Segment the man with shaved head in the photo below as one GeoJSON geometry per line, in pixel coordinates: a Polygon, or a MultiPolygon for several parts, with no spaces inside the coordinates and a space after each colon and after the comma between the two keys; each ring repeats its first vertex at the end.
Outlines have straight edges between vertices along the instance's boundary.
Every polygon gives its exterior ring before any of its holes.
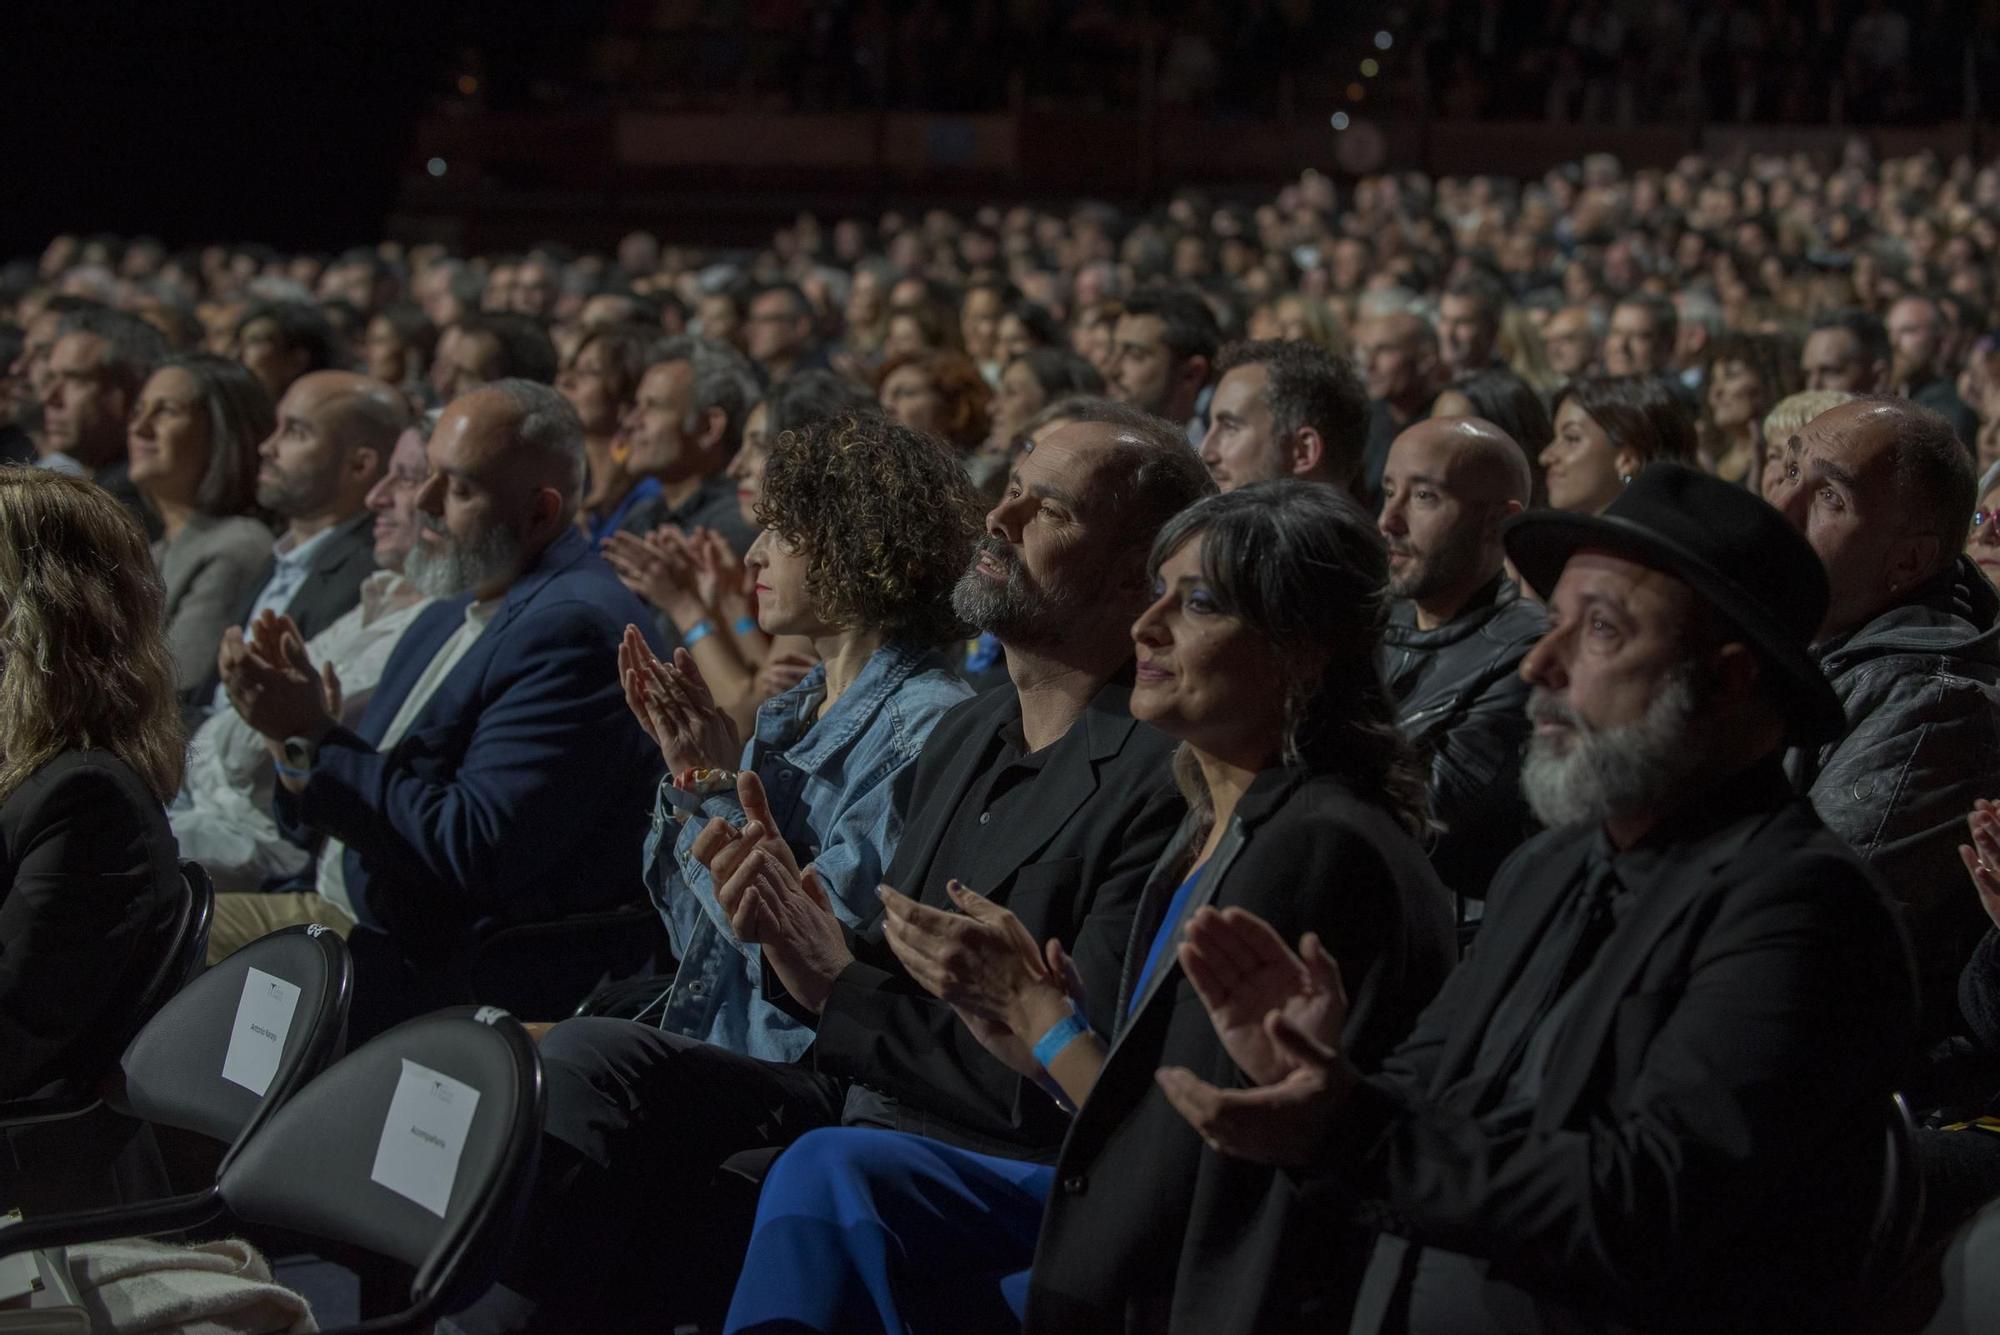
{"type": "Polygon", "coordinates": [[[1927,1037],[1958,1032],[1957,974],[1988,926],[1976,897],[1965,894],[1958,854],[1965,816],[1977,797],[1990,796],[2000,736],[2000,597],[1963,550],[1976,498],[1972,462],[1947,420],[1905,399],[1871,395],[1838,406],[1813,419],[1784,445],[1783,473],[1770,500],[1813,547],[1827,570],[1832,596],[1812,652],[1843,705],[1845,730],[1823,746],[1793,750],[1787,766],[1822,818],[1880,872],[1904,908],[1917,960],[1927,1037]]]}
{"type": "Polygon", "coordinates": [[[1528,685],[1517,675],[1518,664],[1547,626],[1543,610],[1506,579],[1500,529],[1505,518],[1522,510],[1531,495],[1532,477],[1524,450],[1509,435],[1487,420],[1465,417],[1421,421],[1396,437],[1384,469],[1379,527],[1389,550],[1389,590],[1396,599],[1384,637],[1384,670],[1406,734],[1429,753],[1431,813],[1443,829],[1432,854],[1440,878],[1464,900],[1479,900],[1498,865],[1533,828],[1519,786],[1519,755],[1530,729],[1526,708],[1528,685]]]}
{"type": "MultiPolygon", "coordinates": [[[[358,373],[328,370],[308,373],[295,379],[279,401],[275,431],[259,446],[260,464],[256,485],[257,504],[285,522],[270,559],[232,620],[245,628],[266,611],[287,615],[310,640],[358,604],[362,584],[373,571],[373,514],[366,504],[368,495],[387,468],[397,438],[409,423],[404,397],[388,385],[358,373]]],[[[192,696],[220,709],[228,703],[218,679],[213,677],[192,696]]]]}
{"type": "Polygon", "coordinates": [[[1355,341],[1355,360],[1370,400],[1370,423],[1363,466],[1362,487],[1368,504],[1379,504],[1382,477],[1389,450],[1399,433],[1425,414],[1440,385],[1440,356],[1437,335],[1427,319],[1410,312],[1394,312],[1371,317],[1360,324],[1355,341]]]}
{"type": "Polygon", "coordinates": [[[472,929],[479,920],[538,921],[633,900],[643,893],[636,851],[644,840],[660,756],[628,711],[618,673],[617,645],[626,627],[651,621],[573,525],[585,474],[581,422],[559,392],[526,380],[503,380],[453,401],[428,442],[429,478],[416,500],[421,526],[404,572],[433,602],[399,641],[357,726],[339,725],[337,687],[310,659],[296,624],[273,614],[225,638],[220,667],[231,702],[272,751],[280,781],[276,806],[280,827],[297,842],[324,840],[311,890],[218,904],[217,929],[240,943],[285,922],[321,921],[349,936],[360,976],[350,1030],[357,1039],[419,1011],[463,1000],[472,929]]]}

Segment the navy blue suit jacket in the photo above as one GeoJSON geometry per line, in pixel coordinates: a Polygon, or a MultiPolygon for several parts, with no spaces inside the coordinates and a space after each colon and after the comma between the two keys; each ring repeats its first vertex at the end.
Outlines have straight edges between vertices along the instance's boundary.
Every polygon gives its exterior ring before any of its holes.
{"type": "Polygon", "coordinates": [[[463,621],[470,596],[440,602],[421,614],[400,640],[356,730],[337,728],[325,739],[303,791],[278,790],[276,813],[288,833],[322,832],[344,840],[346,888],[363,923],[385,930],[411,958],[447,949],[478,919],[544,920],[643,897],[642,852],[662,759],[626,708],[617,670],[616,647],[627,623],[650,628],[652,618],[578,532],[567,530],[505,594],[502,608],[392,748],[379,750],[379,743],[431,660],[463,621]]]}

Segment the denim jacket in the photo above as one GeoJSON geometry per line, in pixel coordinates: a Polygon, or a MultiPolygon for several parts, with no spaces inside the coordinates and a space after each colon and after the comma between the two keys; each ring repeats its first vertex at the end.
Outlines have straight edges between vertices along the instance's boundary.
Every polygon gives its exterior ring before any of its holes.
{"type": "MultiPolygon", "coordinates": [[[[876,891],[902,833],[902,813],[892,801],[896,778],[915,759],[938,718],[972,693],[941,651],[890,643],[873,654],[851,686],[816,723],[813,716],[825,694],[824,666],[815,666],[798,685],[761,705],[741,763],[763,779],[774,819],[801,865],[813,863],[841,921],[859,930],[881,912],[876,891]]],[[[664,921],[680,966],[665,1000],[659,1027],[757,1058],[788,1062],[804,1054],[813,1032],[761,996],[759,948],[735,940],[706,869],[690,857],[690,848],[709,817],[722,817],[740,828],[747,819],[733,792],[704,798],[703,813],[677,826],[664,799],[657,796],[644,856],[647,888],[664,921]]]]}

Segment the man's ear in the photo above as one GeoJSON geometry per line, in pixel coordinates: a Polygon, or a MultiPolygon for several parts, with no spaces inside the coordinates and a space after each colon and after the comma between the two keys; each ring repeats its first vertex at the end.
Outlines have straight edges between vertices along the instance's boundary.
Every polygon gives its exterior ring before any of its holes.
{"type": "Polygon", "coordinates": [[[728,429],[728,414],[721,408],[712,406],[701,413],[700,425],[696,433],[697,444],[704,453],[719,454],[728,429]]]}
{"type": "Polygon", "coordinates": [[[528,508],[528,517],[531,531],[543,531],[560,525],[563,502],[560,492],[553,486],[542,486],[534,492],[528,508]]]}
{"type": "Polygon", "coordinates": [[[1294,432],[1285,447],[1289,456],[1288,471],[1295,476],[1308,476],[1320,469],[1326,457],[1325,442],[1315,428],[1306,425],[1294,432]]]}
{"type": "Polygon", "coordinates": [[[1888,590],[1893,593],[1901,593],[1924,581],[1938,566],[1942,551],[1942,542],[1936,534],[1917,533],[1900,538],[1891,549],[1885,574],[1888,590]]]}
{"type": "Polygon", "coordinates": [[[1731,642],[1724,645],[1712,654],[1709,661],[1712,685],[1718,702],[1726,704],[1731,712],[1749,703],[1755,694],[1764,673],[1764,666],[1749,646],[1739,642],[1731,642]]]}
{"type": "Polygon", "coordinates": [[[384,470],[381,451],[371,446],[358,446],[350,451],[348,468],[358,477],[378,479],[384,470]]]}
{"type": "Polygon", "coordinates": [[[1524,505],[1518,500],[1509,499],[1489,508],[1482,529],[1482,535],[1485,540],[1497,546],[1501,544],[1500,531],[1505,521],[1514,515],[1523,512],[1524,505]]]}
{"type": "Polygon", "coordinates": [[[1196,354],[1185,358],[1178,373],[1179,379],[1195,393],[1199,394],[1200,388],[1208,382],[1212,365],[1210,358],[1196,354]]]}

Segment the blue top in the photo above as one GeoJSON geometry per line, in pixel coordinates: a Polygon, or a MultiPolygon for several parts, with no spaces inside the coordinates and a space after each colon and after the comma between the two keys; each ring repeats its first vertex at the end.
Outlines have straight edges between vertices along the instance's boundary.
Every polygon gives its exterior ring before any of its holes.
{"type": "Polygon", "coordinates": [[[1133,987],[1128,1015],[1138,1007],[1153,973],[1181,921],[1188,900],[1206,868],[1205,863],[1194,868],[1175,891],[1149,949],[1143,966],[1133,987]]]}
{"type": "MultiPolygon", "coordinates": [[[[891,643],[878,650],[824,717],[814,720],[825,693],[824,665],[816,665],[798,685],[761,705],[740,766],[760,774],[775,821],[801,865],[813,863],[841,920],[858,931],[881,912],[876,890],[901,838],[903,814],[892,799],[896,779],[916,758],[936,721],[972,693],[942,651],[891,643]]],[[[644,855],[646,884],[681,963],[663,1009],[660,1027],[752,1057],[776,1061],[795,1061],[811,1043],[813,1032],[760,995],[761,951],[734,939],[707,870],[691,857],[691,846],[709,817],[722,817],[740,828],[747,819],[733,791],[704,798],[702,814],[677,827],[663,798],[657,797],[644,855]]]]}
{"type": "Polygon", "coordinates": [[[662,485],[658,478],[646,477],[638,481],[625,495],[614,508],[600,520],[585,516],[586,534],[593,550],[601,550],[611,534],[618,532],[636,509],[651,502],[661,494],[662,485]]]}

